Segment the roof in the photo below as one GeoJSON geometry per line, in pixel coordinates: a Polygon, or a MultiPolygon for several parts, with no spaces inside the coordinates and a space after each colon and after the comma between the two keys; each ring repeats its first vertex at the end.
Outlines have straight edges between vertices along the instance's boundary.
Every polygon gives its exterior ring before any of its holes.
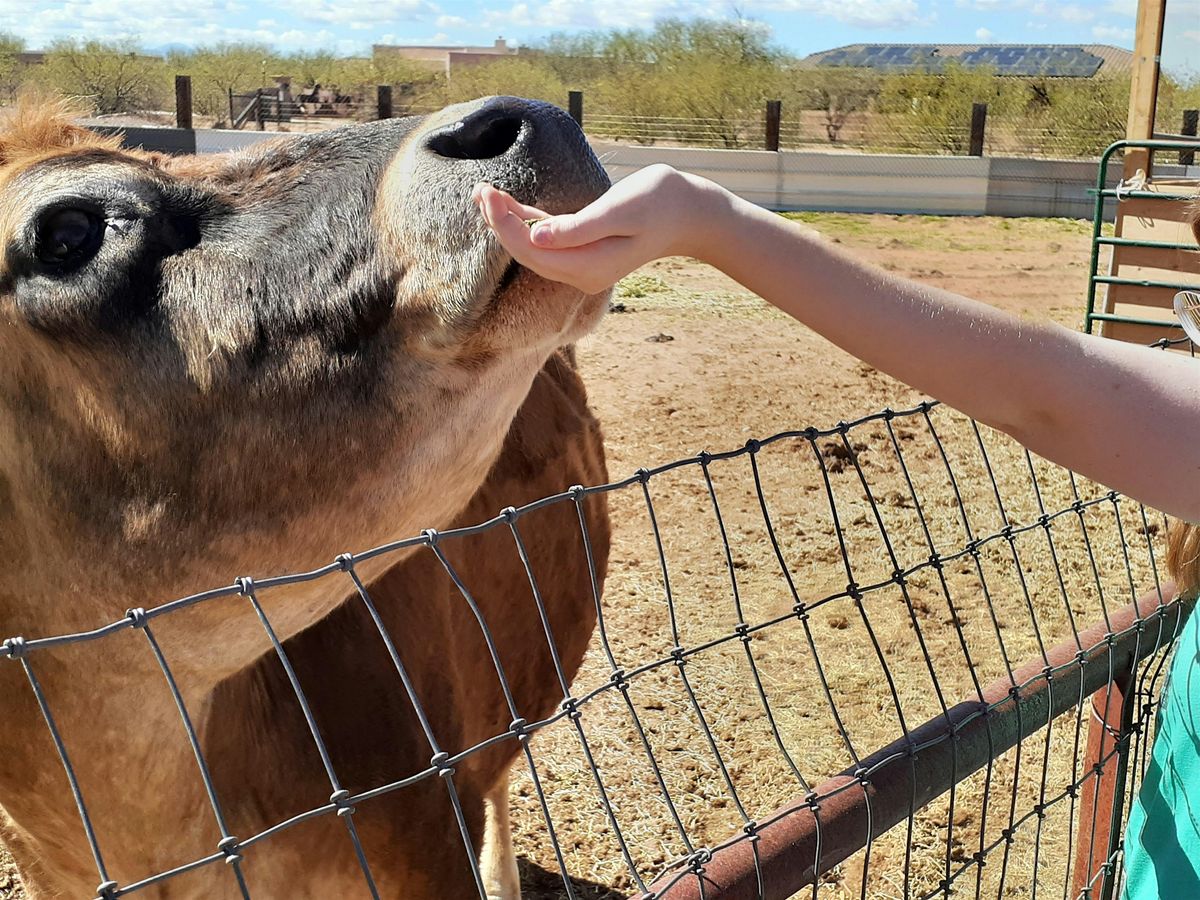
{"type": "Polygon", "coordinates": [[[1010,44],[853,44],[809,55],[803,62],[809,65],[869,68],[887,72],[940,71],[951,60],[967,68],[984,67],[993,69],[1002,75],[1019,76],[1042,75],[1053,77],[1091,77],[1125,73],[1131,69],[1132,51],[1110,45],[1010,44]]]}

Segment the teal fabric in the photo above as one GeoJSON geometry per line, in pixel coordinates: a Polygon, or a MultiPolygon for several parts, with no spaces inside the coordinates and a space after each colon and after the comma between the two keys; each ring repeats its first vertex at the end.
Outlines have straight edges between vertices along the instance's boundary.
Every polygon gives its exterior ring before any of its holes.
{"type": "Polygon", "coordinates": [[[1149,764],[1132,809],[1125,836],[1125,900],[1198,900],[1200,896],[1200,614],[1191,614],[1178,640],[1163,690],[1149,764]]]}

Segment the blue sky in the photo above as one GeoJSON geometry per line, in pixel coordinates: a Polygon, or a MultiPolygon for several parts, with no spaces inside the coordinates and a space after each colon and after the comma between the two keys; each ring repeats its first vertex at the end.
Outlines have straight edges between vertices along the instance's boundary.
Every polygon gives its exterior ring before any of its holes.
{"type": "MultiPolygon", "coordinates": [[[[23,37],[31,47],[41,47],[59,37],[138,37],[147,48],[231,41],[268,42],[284,50],[328,48],[344,54],[363,53],[373,42],[470,44],[489,43],[499,35],[520,44],[551,32],[648,26],[664,16],[730,18],[741,15],[769,26],[776,41],[793,52],[806,53],[854,42],[1108,43],[1132,48],[1136,0],[760,0],[492,0],[478,4],[459,0],[64,0],[3,0],[0,4],[0,29],[23,37]]],[[[1169,0],[1167,61],[1200,71],[1200,0],[1169,0]]]]}

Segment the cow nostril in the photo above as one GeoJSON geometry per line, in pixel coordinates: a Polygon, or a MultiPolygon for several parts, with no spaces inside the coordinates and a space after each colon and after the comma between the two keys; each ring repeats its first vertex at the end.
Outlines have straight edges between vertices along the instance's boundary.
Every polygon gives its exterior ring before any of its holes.
{"type": "Polygon", "coordinates": [[[430,138],[428,145],[433,152],[443,157],[457,159],[489,159],[504,155],[517,141],[524,123],[522,118],[507,114],[497,115],[477,114],[458,123],[451,129],[439,133],[430,138]]]}

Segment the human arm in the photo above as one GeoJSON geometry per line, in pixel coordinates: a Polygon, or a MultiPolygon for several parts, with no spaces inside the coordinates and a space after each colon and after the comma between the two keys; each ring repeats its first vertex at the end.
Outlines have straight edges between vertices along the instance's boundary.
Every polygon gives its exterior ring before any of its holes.
{"type": "Polygon", "coordinates": [[[1007,433],[1037,453],[1182,519],[1200,521],[1200,367],[1189,358],[1073,332],[1051,323],[1029,323],[987,305],[888,273],[862,262],[796,224],[739,199],[708,181],[654,166],[619,182],[609,194],[574,216],[554,217],[530,230],[522,220],[541,216],[488,187],[476,192],[486,219],[516,259],[544,275],[596,292],[657,255],[690,255],[709,263],[865,362],[1007,433]]]}

